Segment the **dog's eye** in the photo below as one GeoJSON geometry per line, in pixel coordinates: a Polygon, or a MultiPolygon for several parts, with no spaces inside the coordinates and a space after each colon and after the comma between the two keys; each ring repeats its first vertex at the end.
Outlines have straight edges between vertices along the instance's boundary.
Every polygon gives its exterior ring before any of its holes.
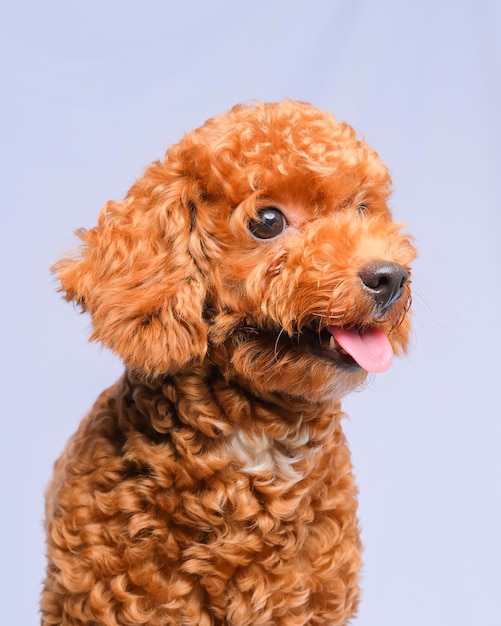
{"type": "Polygon", "coordinates": [[[365,204],[359,204],[356,209],[359,214],[365,214],[368,209],[367,205],[365,204]]]}
{"type": "Polygon", "coordinates": [[[287,226],[286,219],[280,210],[274,207],[266,207],[258,211],[257,217],[249,222],[249,230],[257,239],[271,239],[281,234],[287,226]]]}

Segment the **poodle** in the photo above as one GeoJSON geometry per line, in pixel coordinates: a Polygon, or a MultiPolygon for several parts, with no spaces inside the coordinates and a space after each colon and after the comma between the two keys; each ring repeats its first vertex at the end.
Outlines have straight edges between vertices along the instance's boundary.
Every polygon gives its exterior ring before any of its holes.
{"type": "Polygon", "coordinates": [[[410,265],[417,252],[389,212],[390,174],[377,155],[350,127],[307,103],[288,101],[239,105],[184,136],[131,187],[124,200],[106,203],[94,229],[77,231],[83,243],[79,251],[54,265],[64,295],[91,315],[92,337],[124,359],[123,377],[101,394],[58,460],[46,495],[47,569],[41,604],[42,626],[263,626],[344,625],[355,615],[359,597],[360,542],[357,518],[357,493],[342,425],[341,397],[361,386],[369,372],[384,372],[409,341],[410,265]]]}

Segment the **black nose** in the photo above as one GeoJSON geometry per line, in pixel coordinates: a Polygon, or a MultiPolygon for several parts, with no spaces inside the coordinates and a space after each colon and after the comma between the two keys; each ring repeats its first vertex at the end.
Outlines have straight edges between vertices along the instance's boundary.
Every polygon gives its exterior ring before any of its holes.
{"type": "Polygon", "coordinates": [[[371,295],[381,310],[387,309],[398,300],[401,296],[409,276],[407,271],[404,267],[397,263],[384,261],[373,261],[363,266],[359,272],[364,287],[371,295]]]}

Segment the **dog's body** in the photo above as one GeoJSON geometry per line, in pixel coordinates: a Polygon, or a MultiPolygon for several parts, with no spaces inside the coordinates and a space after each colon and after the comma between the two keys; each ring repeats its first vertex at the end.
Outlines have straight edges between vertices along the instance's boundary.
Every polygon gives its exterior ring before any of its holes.
{"type": "Polygon", "coordinates": [[[236,108],[210,121],[169,149],[164,162],[154,163],[131,189],[124,202],[109,202],[102,211],[97,228],[79,233],[85,244],[79,259],[63,259],[56,268],[67,298],[77,301],[93,318],[94,338],[113,350],[127,363],[123,378],[102,394],[57,463],[47,496],[48,568],[42,600],[43,626],[289,626],[346,624],[357,607],[360,546],[356,516],[356,490],[341,425],[340,397],[362,384],[368,372],[387,369],[393,352],[406,347],[409,327],[409,265],[416,253],[388,212],[389,174],[374,152],[344,124],[304,103],[286,102],[236,108]]]}

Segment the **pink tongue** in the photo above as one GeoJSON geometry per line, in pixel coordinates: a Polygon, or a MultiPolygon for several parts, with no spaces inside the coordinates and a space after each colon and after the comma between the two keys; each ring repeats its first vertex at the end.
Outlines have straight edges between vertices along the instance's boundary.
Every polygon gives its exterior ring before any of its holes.
{"type": "Polygon", "coordinates": [[[390,366],[393,359],[393,350],[387,336],[379,329],[374,327],[362,332],[330,326],[328,329],[333,336],[336,342],[364,369],[370,372],[385,372],[390,366]]]}

